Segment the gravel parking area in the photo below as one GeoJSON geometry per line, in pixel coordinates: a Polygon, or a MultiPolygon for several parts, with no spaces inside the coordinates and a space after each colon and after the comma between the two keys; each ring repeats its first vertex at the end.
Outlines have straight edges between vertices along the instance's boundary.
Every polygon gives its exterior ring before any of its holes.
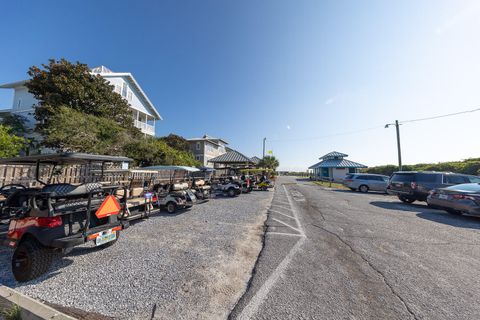
{"type": "Polygon", "coordinates": [[[135,223],[121,234],[119,241],[112,247],[100,250],[90,244],[76,248],[68,255],[56,261],[48,274],[25,284],[17,284],[11,275],[10,267],[11,249],[0,248],[0,282],[32,297],[54,304],[76,308],[122,319],[147,319],[154,315],[154,319],[224,319],[243,293],[260,250],[267,207],[271,204],[273,191],[247,194],[232,199],[220,197],[195,206],[190,210],[175,215],[159,214],[146,220],[135,223]]]}

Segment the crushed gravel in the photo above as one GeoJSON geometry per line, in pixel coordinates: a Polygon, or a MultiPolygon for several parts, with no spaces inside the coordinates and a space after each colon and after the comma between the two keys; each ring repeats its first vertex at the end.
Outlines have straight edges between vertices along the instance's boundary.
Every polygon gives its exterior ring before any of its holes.
{"type": "Polygon", "coordinates": [[[121,319],[149,319],[153,315],[155,319],[220,319],[225,318],[243,293],[260,250],[266,211],[271,202],[273,191],[245,194],[235,198],[219,197],[174,215],[162,213],[132,224],[130,228],[124,231],[114,246],[100,250],[89,244],[76,248],[68,255],[56,260],[46,275],[24,284],[16,283],[11,274],[10,265],[12,250],[0,247],[0,282],[30,296],[50,303],[105,315],[121,319]]]}

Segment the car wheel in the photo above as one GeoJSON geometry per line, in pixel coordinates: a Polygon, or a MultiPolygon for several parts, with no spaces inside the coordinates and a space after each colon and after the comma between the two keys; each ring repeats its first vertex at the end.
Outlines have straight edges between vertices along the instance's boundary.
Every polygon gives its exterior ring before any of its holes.
{"type": "Polygon", "coordinates": [[[18,282],[25,282],[34,279],[47,272],[52,262],[52,256],[48,249],[43,246],[36,240],[32,238],[28,238],[21,242],[16,249],[12,258],[12,271],[15,278],[18,282]]]}
{"type": "Polygon", "coordinates": [[[408,197],[402,196],[397,197],[399,198],[399,200],[405,203],[409,203],[409,204],[414,202],[415,200],[415,199],[408,197]]]}
{"type": "Polygon", "coordinates": [[[359,187],[359,191],[363,193],[367,193],[369,191],[369,187],[366,185],[362,185],[359,187]]]}
{"type": "Polygon", "coordinates": [[[168,202],[166,206],[167,212],[172,214],[176,212],[177,206],[174,202],[168,202]]]}
{"type": "Polygon", "coordinates": [[[233,188],[229,188],[227,193],[229,197],[234,197],[236,192],[235,193],[235,189],[233,188]]]}
{"type": "MultiPolygon", "coordinates": [[[[113,231],[116,232],[116,236],[115,240],[110,241],[102,245],[101,245],[97,247],[104,249],[102,248],[107,248],[112,246],[117,242],[120,235],[120,231],[113,231]]],[[[96,245],[96,238],[94,241],[96,245]]]]}
{"type": "Polygon", "coordinates": [[[462,212],[460,211],[455,210],[451,209],[446,209],[446,213],[447,212],[450,214],[454,215],[458,215],[458,216],[462,215],[462,212]]]}

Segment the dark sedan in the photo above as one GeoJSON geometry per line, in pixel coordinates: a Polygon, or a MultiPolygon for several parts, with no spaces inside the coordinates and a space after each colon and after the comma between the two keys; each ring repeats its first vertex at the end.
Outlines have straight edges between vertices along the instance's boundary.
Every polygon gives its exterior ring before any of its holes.
{"type": "Polygon", "coordinates": [[[459,215],[465,213],[480,216],[480,183],[468,183],[466,184],[461,184],[445,188],[439,188],[431,191],[427,199],[428,205],[432,207],[442,209],[450,213],[459,215]]]}

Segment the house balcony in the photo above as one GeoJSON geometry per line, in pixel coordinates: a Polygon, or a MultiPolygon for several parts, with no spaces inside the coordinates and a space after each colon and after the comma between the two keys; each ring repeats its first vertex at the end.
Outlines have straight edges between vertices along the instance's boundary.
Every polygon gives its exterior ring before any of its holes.
{"type": "Polygon", "coordinates": [[[140,129],[142,133],[153,136],[155,135],[155,126],[154,126],[138,120],[134,120],[134,125],[135,127],[140,129]]]}

